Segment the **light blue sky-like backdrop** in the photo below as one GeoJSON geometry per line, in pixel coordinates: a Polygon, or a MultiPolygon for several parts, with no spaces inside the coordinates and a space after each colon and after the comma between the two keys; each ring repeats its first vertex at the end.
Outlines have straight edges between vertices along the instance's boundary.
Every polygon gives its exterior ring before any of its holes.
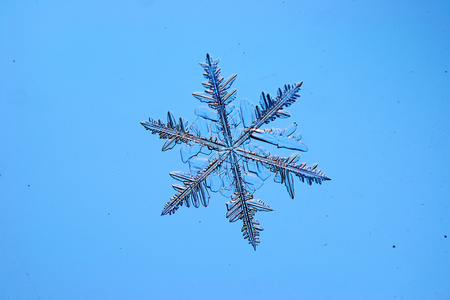
{"type": "MultiPolygon", "coordinates": [[[[450,299],[450,237],[450,170],[450,1],[245,1],[37,1],[3,0],[0,5],[0,299],[450,299]],[[206,52],[221,60],[222,76],[237,73],[238,100],[245,97],[256,103],[262,90],[272,94],[284,84],[304,81],[300,99],[289,110],[309,150],[301,159],[309,164],[316,162],[334,180],[310,187],[296,179],[296,199],[290,200],[285,187],[269,180],[254,195],[274,208],[274,212],[256,215],[265,229],[256,253],[241,236],[241,223],[230,224],[225,217],[227,198],[213,193],[209,208],[181,208],[175,215],[160,217],[163,205],[174,193],[169,171],[188,169],[180,160],[179,148],[161,153],[162,141],[138,124],[150,116],[165,119],[168,110],[193,122],[198,101],[190,93],[202,90],[202,69],[197,63],[205,60],[206,52]]],[[[282,127],[290,123],[283,120],[266,127],[282,127]]]]}

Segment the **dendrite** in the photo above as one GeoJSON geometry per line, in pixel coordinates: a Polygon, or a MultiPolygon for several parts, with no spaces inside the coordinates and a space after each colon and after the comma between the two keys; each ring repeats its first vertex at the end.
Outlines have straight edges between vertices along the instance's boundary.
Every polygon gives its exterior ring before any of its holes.
{"type": "Polygon", "coordinates": [[[172,185],[176,193],[164,206],[162,215],[173,214],[181,205],[199,207],[199,205],[208,206],[211,192],[219,192],[231,200],[226,203],[227,209],[226,217],[232,222],[239,220],[243,222],[242,230],[244,238],[248,240],[256,251],[260,233],[263,229],[255,217],[256,211],[272,211],[272,208],[262,201],[253,197],[254,193],[273,172],[274,181],[285,185],[291,198],[294,198],[294,175],[310,184],[330,180],[323,172],[317,169],[317,164],[308,167],[305,163],[297,163],[300,157],[298,151],[306,152],[307,148],[301,141],[301,135],[296,133],[296,122],[284,129],[261,129],[262,126],[278,118],[287,118],[291,115],[284,109],[293,104],[298,97],[302,82],[291,85],[287,84],[282,89],[278,89],[276,98],[262,92],[259,106],[255,106],[248,100],[242,99],[238,108],[232,103],[236,97],[236,90],[229,90],[237,75],[233,75],[226,79],[220,77],[219,60],[214,60],[207,54],[205,63],[199,63],[204,68],[206,81],[202,83],[205,88],[205,92],[196,92],[192,95],[206,105],[197,107],[195,114],[200,117],[190,126],[184,118],[175,119],[170,110],[167,115],[167,122],[151,119],[140,123],[147,129],[166,141],[161,149],[165,151],[171,149],[177,144],[183,144],[181,151],[182,162],[189,164],[190,173],[179,171],[171,172],[170,175],[181,183],[172,185]],[[253,143],[254,139],[260,141],[295,151],[288,157],[280,157],[270,154],[268,150],[253,143]]]}

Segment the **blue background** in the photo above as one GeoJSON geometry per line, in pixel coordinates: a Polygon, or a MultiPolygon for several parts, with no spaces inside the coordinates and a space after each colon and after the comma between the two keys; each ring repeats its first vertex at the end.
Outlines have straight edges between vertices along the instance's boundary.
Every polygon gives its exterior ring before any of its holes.
{"type": "MultiPolygon", "coordinates": [[[[444,1],[130,1],[4,1],[0,6],[0,299],[450,299],[450,237],[449,200],[450,78],[450,2],[444,1]],[[269,179],[255,195],[276,210],[256,215],[265,229],[256,253],[242,238],[240,222],[231,224],[225,218],[227,198],[213,193],[209,208],[181,208],[175,215],[160,217],[163,205],[174,193],[168,171],[188,170],[179,157],[179,148],[161,153],[162,141],[138,124],[150,116],[165,119],[168,110],[193,122],[198,101],[190,93],[202,90],[202,69],[197,63],[205,60],[206,52],[221,60],[222,75],[239,74],[234,86],[238,91],[238,100],[245,97],[256,103],[262,90],[272,94],[285,83],[304,81],[300,99],[289,109],[309,150],[301,159],[309,164],[316,162],[334,180],[310,187],[296,179],[296,199],[290,200],[285,188],[269,179]]],[[[278,120],[265,127],[281,127],[289,124],[278,120]]]]}

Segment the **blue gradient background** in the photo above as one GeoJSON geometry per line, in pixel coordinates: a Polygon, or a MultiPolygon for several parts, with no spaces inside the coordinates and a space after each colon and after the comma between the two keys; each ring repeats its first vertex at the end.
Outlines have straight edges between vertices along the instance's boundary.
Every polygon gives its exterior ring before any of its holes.
{"type": "MultiPolygon", "coordinates": [[[[450,1],[108,1],[3,1],[0,9],[0,299],[450,299],[450,237],[449,175],[450,104],[450,1]],[[178,148],[161,153],[162,141],[138,124],[149,117],[165,118],[168,110],[193,122],[198,101],[190,93],[202,90],[202,69],[197,63],[205,60],[206,52],[221,60],[222,75],[237,74],[238,100],[245,97],[256,103],[262,90],[273,94],[282,84],[304,81],[300,99],[289,110],[310,150],[301,159],[309,164],[316,162],[334,180],[311,187],[296,180],[296,198],[291,201],[284,186],[268,180],[254,196],[267,202],[275,211],[256,215],[265,229],[256,253],[242,238],[239,223],[230,224],[225,217],[227,198],[213,193],[209,208],[182,208],[173,216],[160,217],[164,203],[173,195],[171,171],[188,169],[180,160],[178,148]]],[[[276,121],[271,127],[282,127],[288,123],[276,121]]]]}

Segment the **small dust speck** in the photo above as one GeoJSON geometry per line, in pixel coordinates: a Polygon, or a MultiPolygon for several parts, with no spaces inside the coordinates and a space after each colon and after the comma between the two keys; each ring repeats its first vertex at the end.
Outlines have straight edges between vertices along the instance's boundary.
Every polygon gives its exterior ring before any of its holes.
{"type": "Polygon", "coordinates": [[[28,184],[27,187],[30,187],[30,184],[28,184]]]}
{"type": "Polygon", "coordinates": [[[447,238],[447,235],[444,235],[444,238],[447,238]]]}
{"type": "Polygon", "coordinates": [[[392,248],[396,248],[395,244],[394,246],[393,244],[392,248]]]}

